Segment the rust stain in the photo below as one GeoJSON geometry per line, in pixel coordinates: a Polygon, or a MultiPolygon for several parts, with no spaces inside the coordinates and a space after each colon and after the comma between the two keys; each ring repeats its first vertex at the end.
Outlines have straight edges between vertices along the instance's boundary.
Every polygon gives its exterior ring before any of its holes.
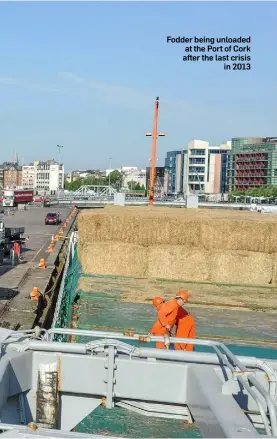
{"type": "Polygon", "coordinates": [[[34,422],[30,422],[27,426],[30,430],[36,431],[38,428],[38,427],[34,422]]]}
{"type": "Polygon", "coordinates": [[[122,333],[124,334],[122,335],[127,336],[134,337],[134,332],[132,331],[126,331],[122,333]]]}
{"type": "Polygon", "coordinates": [[[62,368],[61,361],[61,357],[59,354],[57,364],[57,388],[59,393],[61,390],[61,384],[62,380],[61,373],[62,368]]]}
{"type": "Polygon", "coordinates": [[[150,341],[148,336],[139,336],[139,342],[146,343],[150,341]]]}

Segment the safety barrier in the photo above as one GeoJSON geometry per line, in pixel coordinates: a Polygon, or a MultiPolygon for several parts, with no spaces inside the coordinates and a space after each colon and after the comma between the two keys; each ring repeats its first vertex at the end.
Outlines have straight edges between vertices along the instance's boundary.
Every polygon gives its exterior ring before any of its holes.
{"type": "MultiPolygon", "coordinates": [[[[234,355],[224,344],[210,340],[186,339],[172,337],[168,338],[171,343],[187,343],[205,346],[209,346],[214,349],[217,359],[212,362],[210,354],[195,352],[169,351],[161,349],[137,347],[122,342],[121,340],[142,340],[142,336],[135,334],[129,335],[113,332],[76,330],[61,328],[54,328],[43,332],[39,342],[31,339],[25,343],[13,343],[13,349],[22,351],[29,350],[78,354],[96,355],[102,352],[109,352],[109,362],[114,368],[115,357],[119,353],[129,355],[130,359],[133,357],[148,358],[155,358],[159,360],[169,360],[168,369],[176,361],[206,364],[218,364],[222,368],[226,367],[230,370],[233,380],[237,381],[253,399],[256,403],[260,414],[263,421],[266,432],[269,436],[277,436],[277,430],[276,398],[276,371],[267,364],[259,361],[253,357],[245,357],[243,362],[234,355]],[[72,343],[50,342],[51,339],[54,334],[63,335],[79,335],[90,338],[97,338],[97,340],[91,340],[87,343],[72,343]],[[269,391],[267,391],[255,376],[255,369],[261,370],[265,373],[267,381],[269,382],[269,391]]],[[[143,336],[143,342],[158,341],[165,341],[165,337],[151,336],[143,336]]],[[[20,331],[14,333],[18,338],[20,335],[20,331]]],[[[39,336],[34,329],[34,335],[39,336]]],[[[21,334],[27,335],[27,330],[21,334]]],[[[28,334],[31,335],[31,329],[28,334]]]]}
{"type": "MultiPolygon", "coordinates": [[[[77,253],[75,251],[77,243],[78,232],[71,232],[68,251],[63,274],[58,295],[57,301],[52,323],[52,328],[59,328],[68,327],[70,321],[71,307],[74,297],[71,297],[71,292],[76,290],[77,285],[78,281],[78,274],[81,269],[80,263],[78,262],[77,253]]],[[[55,337],[53,333],[52,340],[66,341],[66,337],[64,335],[55,337]]]]}

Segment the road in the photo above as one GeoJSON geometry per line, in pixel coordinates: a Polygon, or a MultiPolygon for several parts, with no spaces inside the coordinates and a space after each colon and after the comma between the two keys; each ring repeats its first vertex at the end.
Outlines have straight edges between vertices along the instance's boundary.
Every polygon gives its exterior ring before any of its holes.
{"type": "MultiPolygon", "coordinates": [[[[52,234],[56,234],[58,227],[54,226],[46,226],[44,222],[45,214],[56,209],[42,208],[35,207],[25,211],[18,211],[12,216],[4,216],[5,227],[25,226],[25,237],[30,237],[23,250],[24,262],[14,267],[10,266],[8,261],[2,266],[0,266],[0,327],[4,322],[8,322],[11,326],[15,326],[19,323],[22,328],[29,328],[34,319],[34,313],[38,302],[30,301],[30,294],[34,286],[40,289],[38,291],[43,291],[47,284],[51,275],[53,268],[50,267],[45,270],[39,269],[39,260],[43,258],[47,261],[49,254],[46,250],[50,243],[52,234]]],[[[65,220],[70,211],[70,208],[59,208],[62,220],[65,220]]]]}
{"type": "MultiPolygon", "coordinates": [[[[44,219],[47,213],[51,211],[51,212],[56,210],[54,209],[35,207],[25,211],[18,211],[12,216],[4,216],[5,227],[12,227],[21,226],[25,227],[25,237],[29,237],[24,250],[24,258],[27,262],[36,261],[42,251],[47,249],[53,233],[55,234],[57,230],[56,226],[44,225],[44,219]]],[[[65,220],[71,208],[64,207],[60,207],[59,210],[62,220],[65,220]]]]}

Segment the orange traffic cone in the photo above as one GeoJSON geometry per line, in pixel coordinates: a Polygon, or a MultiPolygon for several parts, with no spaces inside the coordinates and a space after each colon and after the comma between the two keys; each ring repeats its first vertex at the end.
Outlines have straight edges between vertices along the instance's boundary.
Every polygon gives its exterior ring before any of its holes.
{"type": "Polygon", "coordinates": [[[54,244],[55,243],[55,239],[54,235],[52,235],[51,242],[51,244],[54,244]]]}
{"type": "Polygon", "coordinates": [[[53,245],[49,245],[48,249],[46,250],[50,253],[54,252],[53,251],[53,245]]]}
{"type": "Polygon", "coordinates": [[[41,258],[43,259],[40,259],[39,266],[39,268],[43,269],[47,268],[46,267],[45,259],[41,258]]]}
{"type": "Polygon", "coordinates": [[[39,295],[39,291],[37,287],[36,288],[35,286],[30,294],[31,300],[36,301],[38,301],[39,295]]]}
{"type": "Polygon", "coordinates": [[[40,259],[39,266],[40,269],[46,269],[45,259],[44,261],[44,259],[40,259]]]}
{"type": "Polygon", "coordinates": [[[59,241],[59,236],[57,235],[56,234],[54,238],[56,243],[57,242],[59,241]]]}

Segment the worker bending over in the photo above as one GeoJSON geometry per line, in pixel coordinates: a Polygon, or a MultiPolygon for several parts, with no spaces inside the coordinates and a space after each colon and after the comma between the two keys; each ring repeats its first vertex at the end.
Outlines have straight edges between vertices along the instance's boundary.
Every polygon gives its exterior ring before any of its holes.
{"type": "MultiPolygon", "coordinates": [[[[178,311],[178,313],[176,323],[176,332],[175,337],[178,338],[189,338],[194,339],[195,337],[195,323],[193,318],[191,314],[183,308],[181,306],[178,311]]],[[[194,351],[194,345],[192,344],[179,343],[175,343],[174,347],[176,351],[177,350],[194,351]]]]}
{"type": "MultiPolygon", "coordinates": [[[[150,332],[151,335],[162,336],[170,336],[173,328],[176,324],[178,313],[179,308],[183,306],[186,301],[188,300],[189,296],[188,292],[181,290],[176,295],[176,297],[166,302],[161,302],[163,299],[159,297],[153,299],[153,305],[157,308],[158,312],[158,317],[152,328],[150,332]]],[[[165,345],[163,342],[156,342],[156,348],[160,349],[164,349],[165,345]]]]}
{"type": "MultiPolygon", "coordinates": [[[[176,319],[176,333],[175,337],[182,338],[195,338],[195,323],[192,315],[181,306],[179,306],[176,319]]],[[[175,350],[179,350],[194,351],[194,345],[190,344],[186,344],[176,343],[174,346],[175,350]]],[[[158,312],[165,303],[164,299],[161,297],[155,297],[152,302],[154,307],[156,308],[158,312]]],[[[186,291],[183,295],[187,303],[189,299],[189,295],[186,291]]],[[[162,345],[164,343],[158,343],[162,345]]],[[[151,330],[153,331],[154,326],[151,330]]],[[[157,335],[159,334],[154,334],[157,335]]]]}

